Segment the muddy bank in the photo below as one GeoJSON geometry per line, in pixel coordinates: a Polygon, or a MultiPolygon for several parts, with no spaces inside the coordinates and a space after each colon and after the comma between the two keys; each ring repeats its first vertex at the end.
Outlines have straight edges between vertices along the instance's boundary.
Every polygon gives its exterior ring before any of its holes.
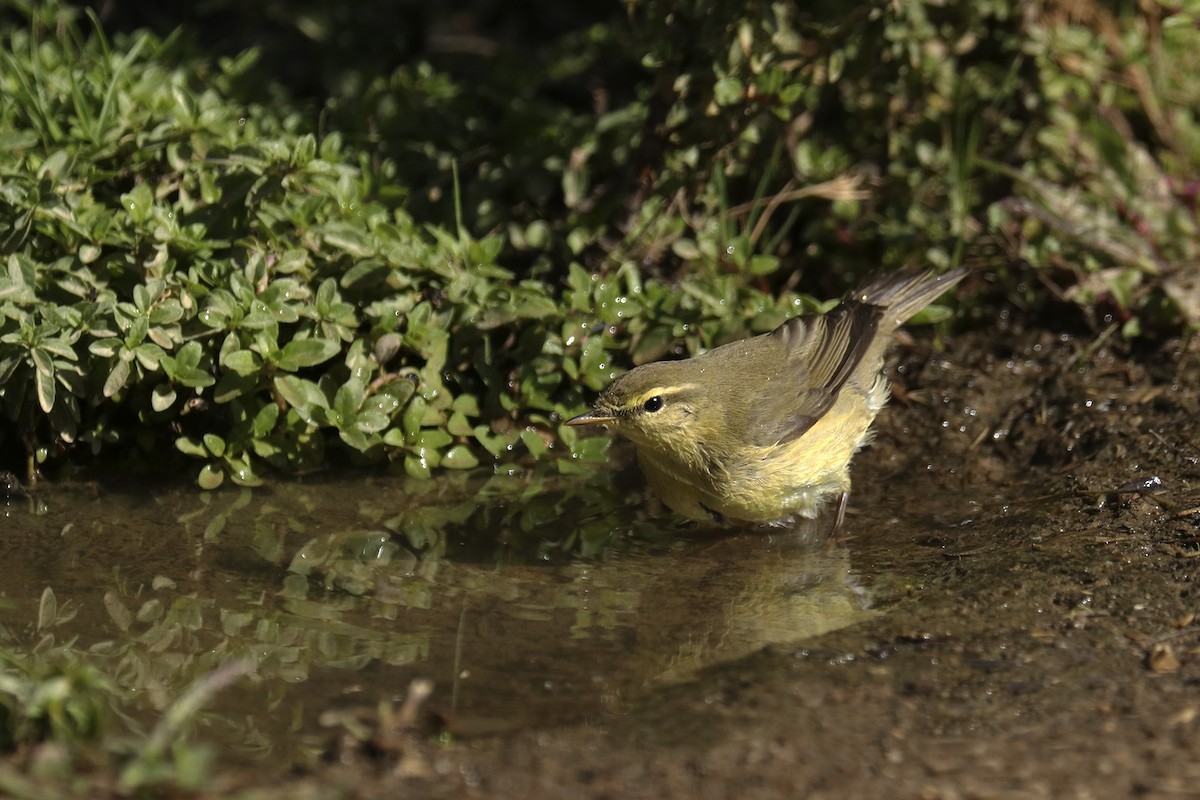
{"type": "MultiPolygon", "coordinates": [[[[432,747],[422,734],[405,739],[383,757],[350,750],[299,784],[353,795],[581,797],[1067,797],[1182,796],[1200,787],[1200,605],[1194,579],[1200,559],[1200,427],[1197,422],[1198,358],[1171,347],[1150,353],[1085,352],[1090,340],[1036,332],[959,338],[937,353],[924,336],[898,355],[897,398],[878,422],[878,442],[858,457],[846,542],[851,574],[871,595],[874,614],[852,626],[793,644],[781,643],[703,671],[692,681],[656,688],[623,714],[499,736],[459,736],[447,747],[432,747]]],[[[733,562],[739,536],[724,543],[733,562]]]]}

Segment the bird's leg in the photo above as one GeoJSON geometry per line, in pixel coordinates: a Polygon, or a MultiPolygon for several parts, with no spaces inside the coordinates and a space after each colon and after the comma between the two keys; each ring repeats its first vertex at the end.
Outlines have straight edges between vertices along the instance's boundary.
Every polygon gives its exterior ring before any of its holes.
{"type": "Polygon", "coordinates": [[[843,491],[840,496],[833,526],[831,533],[831,538],[840,537],[841,530],[843,524],[848,503],[849,491],[843,491]]]}

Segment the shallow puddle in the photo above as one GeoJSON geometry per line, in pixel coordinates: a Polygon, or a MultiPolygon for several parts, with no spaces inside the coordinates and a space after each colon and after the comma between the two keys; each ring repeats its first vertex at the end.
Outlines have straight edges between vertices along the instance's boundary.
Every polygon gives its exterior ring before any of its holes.
{"type": "Polygon", "coordinates": [[[219,694],[200,716],[200,736],[244,755],[270,755],[287,763],[310,763],[328,747],[332,728],[352,723],[355,710],[403,700],[415,678],[433,681],[426,707],[452,735],[468,737],[565,723],[592,722],[623,714],[646,692],[773,643],[793,644],[865,619],[873,613],[868,579],[854,573],[845,541],[826,541],[828,519],[799,534],[713,533],[671,527],[670,517],[642,509],[650,501],[622,482],[637,476],[602,470],[586,476],[543,473],[424,482],[363,476],[211,493],[185,488],[158,491],[81,485],[29,498],[12,498],[3,510],[5,579],[0,597],[0,643],[16,653],[81,654],[117,681],[148,724],[192,683],[229,662],[243,662],[250,675],[219,694]]]}

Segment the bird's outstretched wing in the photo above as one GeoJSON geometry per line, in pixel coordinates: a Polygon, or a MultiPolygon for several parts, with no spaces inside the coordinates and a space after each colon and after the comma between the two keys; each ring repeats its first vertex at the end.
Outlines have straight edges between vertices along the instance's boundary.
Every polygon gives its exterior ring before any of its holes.
{"type": "Polygon", "coordinates": [[[788,320],[768,336],[777,340],[783,366],[769,381],[748,415],[748,439],[759,447],[790,442],[802,436],[831,408],[843,386],[856,369],[879,334],[879,325],[885,310],[882,306],[848,300],[825,315],[806,315],[788,320]]]}

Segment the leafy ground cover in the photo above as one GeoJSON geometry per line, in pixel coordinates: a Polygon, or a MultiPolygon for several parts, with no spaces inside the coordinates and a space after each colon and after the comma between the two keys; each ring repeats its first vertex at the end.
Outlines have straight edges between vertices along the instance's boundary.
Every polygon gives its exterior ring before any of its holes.
{"type": "Polygon", "coordinates": [[[624,366],[767,329],[791,313],[821,305],[796,289],[836,295],[868,269],[977,262],[1016,303],[1070,302],[1099,330],[1118,322],[1126,335],[1196,322],[1196,238],[1195,19],[1167,6],[1117,12],[1086,3],[867,6],[852,13],[782,4],[662,2],[564,18],[541,47],[488,32],[506,28],[484,13],[410,19],[422,41],[386,71],[367,57],[274,81],[297,38],[319,52],[337,23],[364,37],[378,7],[347,20],[261,9],[231,28],[256,33],[273,21],[279,44],[214,57],[193,28],[106,34],[96,16],[59,3],[8,11],[3,32],[0,180],[0,436],[8,457],[25,452],[24,473],[103,456],[159,462],[174,449],[198,460],[200,485],[260,482],[266,470],[295,473],[347,462],[400,464],[412,476],[549,454],[595,458],[604,444],[576,438],[558,423],[624,366]]]}

